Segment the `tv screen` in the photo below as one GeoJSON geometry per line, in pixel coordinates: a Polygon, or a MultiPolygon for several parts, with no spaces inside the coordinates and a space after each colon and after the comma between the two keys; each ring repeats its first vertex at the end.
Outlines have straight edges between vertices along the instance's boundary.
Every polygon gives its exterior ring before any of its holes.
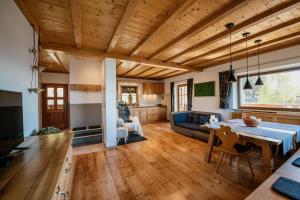
{"type": "Polygon", "coordinates": [[[7,153],[20,144],[24,140],[23,127],[22,100],[22,93],[16,92],[6,91],[0,90],[0,157],[7,153]]]}

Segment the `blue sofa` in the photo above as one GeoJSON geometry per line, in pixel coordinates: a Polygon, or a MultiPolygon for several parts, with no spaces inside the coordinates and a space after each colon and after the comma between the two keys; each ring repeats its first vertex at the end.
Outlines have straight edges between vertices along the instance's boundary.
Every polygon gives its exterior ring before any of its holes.
{"type": "Polygon", "coordinates": [[[189,111],[185,112],[172,112],[170,117],[170,121],[172,130],[178,133],[180,133],[187,136],[197,138],[206,141],[208,141],[208,139],[210,131],[206,126],[200,126],[206,124],[204,123],[209,123],[210,117],[210,115],[215,115],[218,119],[219,121],[223,121],[221,114],[217,113],[204,112],[198,111],[189,111]]]}

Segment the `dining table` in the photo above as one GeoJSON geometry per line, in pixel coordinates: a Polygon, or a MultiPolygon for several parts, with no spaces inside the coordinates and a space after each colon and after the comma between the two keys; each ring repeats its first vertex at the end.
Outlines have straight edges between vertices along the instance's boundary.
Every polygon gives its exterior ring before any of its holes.
{"type": "Polygon", "coordinates": [[[234,119],[228,120],[222,122],[218,122],[205,124],[203,126],[210,128],[210,133],[208,141],[208,148],[207,153],[205,157],[205,162],[210,162],[211,160],[213,150],[216,144],[216,138],[217,140],[216,131],[223,125],[231,127],[233,131],[237,132],[239,136],[240,142],[244,144],[250,142],[256,145],[261,147],[262,151],[262,159],[265,173],[266,177],[270,176],[274,169],[274,154],[281,154],[285,155],[289,152],[296,150],[296,143],[300,141],[300,126],[296,125],[286,124],[271,122],[262,122],[256,127],[249,127],[244,123],[242,119],[234,119]],[[275,153],[272,152],[275,151],[275,153]]]}

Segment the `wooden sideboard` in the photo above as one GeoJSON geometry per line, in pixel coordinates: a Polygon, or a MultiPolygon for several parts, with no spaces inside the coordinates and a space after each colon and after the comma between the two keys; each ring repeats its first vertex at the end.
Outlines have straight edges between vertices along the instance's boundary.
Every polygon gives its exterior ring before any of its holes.
{"type": "Polygon", "coordinates": [[[300,115],[288,114],[282,114],[274,112],[266,112],[242,111],[237,111],[232,113],[232,118],[234,119],[238,118],[242,118],[243,113],[244,114],[250,116],[254,116],[263,120],[264,121],[282,123],[299,125],[300,123],[300,115]]]}
{"type": "Polygon", "coordinates": [[[164,83],[150,83],[146,82],[148,83],[143,83],[143,94],[164,94],[164,83]]]}
{"type": "Polygon", "coordinates": [[[130,107],[131,115],[134,116],[138,116],[141,123],[149,123],[159,121],[163,121],[167,119],[167,107],[163,106],[148,106],[144,107],[130,107]]]}
{"type": "Polygon", "coordinates": [[[21,199],[36,200],[62,200],[70,198],[73,174],[72,151],[71,145],[73,134],[71,133],[59,133],[55,134],[29,137],[21,144],[21,147],[29,147],[29,149],[25,150],[14,158],[10,167],[8,168],[0,168],[0,200],[17,200],[21,199]]]}

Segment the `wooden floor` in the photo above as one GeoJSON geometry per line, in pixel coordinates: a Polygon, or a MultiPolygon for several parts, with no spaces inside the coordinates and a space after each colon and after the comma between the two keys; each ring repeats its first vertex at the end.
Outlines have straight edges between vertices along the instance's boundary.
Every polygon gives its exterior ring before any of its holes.
{"type": "Polygon", "coordinates": [[[72,199],[156,199],[226,199],[230,200],[237,199],[243,199],[261,183],[265,178],[260,157],[259,152],[255,152],[250,155],[250,159],[254,167],[255,176],[252,180],[246,160],[240,160],[240,183],[236,185],[235,162],[231,168],[226,159],[221,167],[219,173],[215,172],[216,165],[219,154],[218,152],[213,152],[212,163],[205,163],[204,158],[207,148],[207,143],[178,134],[174,132],[170,129],[169,123],[157,123],[152,124],[143,125],[145,137],[149,139],[145,141],[121,146],[114,149],[108,149],[100,148],[96,152],[94,147],[91,153],[75,156],[76,163],[74,181],[73,186],[72,199]]]}

